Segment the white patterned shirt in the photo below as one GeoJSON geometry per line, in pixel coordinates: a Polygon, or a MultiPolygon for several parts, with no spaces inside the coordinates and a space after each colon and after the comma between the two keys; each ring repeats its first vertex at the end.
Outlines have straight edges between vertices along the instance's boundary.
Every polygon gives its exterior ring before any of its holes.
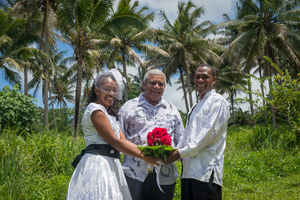
{"type": "MultiPolygon", "coordinates": [[[[184,129],[181,117],[176,107],[170,102],[163,99],[163,96],[160,101],[157,105],[153,106],[143,97],[144,93],[143,93],[138,97],[128,101],[120,108],[119,113],[119,120],[120,126],[126,138],[137,145],[145,145],[147,142],[147,134],[153,130],[156,127],[166,128],[172,139],[172,146],[175,147],[178,143],[179,138],[184,129]]],[[[148,165],[146,162],[137,158],[125,155],[124,154],[124,159],[122,164],[124,173],[128,176],[139,181],[144,182],[148,173],[147,171],[148,165]]],[[[169,185],[174,183],[178,177],[177,169],[174,163],[166,165],[162,165],[159,177],[161,177],[159,181],[161,185],[169,185]]]]}
{"type": "Polygon", "coordinates": [[[178,146],[180,155],[183,160],[182,164],[183,169],[182,178],[195,179],[204,182],[208,182],[213,170],[214,172],[214,177],[213,182],[218,185],[222,186],[224,158],[224,154],[226,143],[225,137],[226,139],[227,126],[230,115],[230,112],[228,104],[224,97],[218,94],[214,89],[210,91],[197,103],[189,114],[185,130],[180,139],[180,143],[178,146]]]}

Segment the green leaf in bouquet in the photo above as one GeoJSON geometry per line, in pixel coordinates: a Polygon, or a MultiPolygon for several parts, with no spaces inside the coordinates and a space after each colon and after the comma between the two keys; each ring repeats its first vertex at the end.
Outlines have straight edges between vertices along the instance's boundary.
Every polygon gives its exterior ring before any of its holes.
{"type": "Polygon", "coordinates": [[[145,154],[150,155],[154,157],[161,157],[159,156],[163,157],[164,161],[168,160],[167,159],[167,154],[172,151],[177,149],[167,145],[163,145],[161,146],[138,146],[139,149],[145,154]]]}

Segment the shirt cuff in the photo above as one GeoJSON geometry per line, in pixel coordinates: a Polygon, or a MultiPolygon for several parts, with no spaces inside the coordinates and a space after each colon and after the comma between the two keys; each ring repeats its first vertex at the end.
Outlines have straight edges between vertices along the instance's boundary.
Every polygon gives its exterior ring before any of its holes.
{"type": "Polygon", "coordinates": [[[180,149],[178,149],[179,153],[181,158],[184,158],[189,157],[189,151],[188,146],[186,146],[180,149]]]}

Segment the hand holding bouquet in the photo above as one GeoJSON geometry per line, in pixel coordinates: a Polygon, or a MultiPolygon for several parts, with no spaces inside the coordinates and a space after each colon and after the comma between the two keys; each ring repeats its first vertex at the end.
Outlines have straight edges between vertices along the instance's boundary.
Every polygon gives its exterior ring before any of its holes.
{"type": "MultiPolygon", "coordinates": [[[[167,161],[167,154],[172,151],[175,150],[171,145],[172,140],[170,136],[165,128],[164,128],[157,127],[153,129],[151,133],[150,131],[147,136],[147,142],[148,146],[139,146],[138,148],[145,154],[150,155],[154,157],[161,157],[165,160],[163,161],[167,161]]],[[[153,172],[153,165],[149,165],[148,170],[149,172],[153,172]]]]}
{"type": "MultiPolygon", "coordinates": [[[[147,138],[147,142],[148,146],[139,146],[138,148],[145,154],[150,155],[154,157],[162,157],[166,163],[167,159],[167,154],[172,151],[175,150],[171,145],[172,140],[170,136],[165,128],[163,128],[157,127],[152,130],[153,131],[148,133],[147,138]]],[[[160,170],[161,166],[155,168],[156,172],[156,178],[157,184],[159,188],[162,192],[164,192],[161,187],[159,182],[159,178],[160,170]]],[[[150,164],[149,164],[147,169],[149,173],[153,172],[154,165],[150,164]]]]}

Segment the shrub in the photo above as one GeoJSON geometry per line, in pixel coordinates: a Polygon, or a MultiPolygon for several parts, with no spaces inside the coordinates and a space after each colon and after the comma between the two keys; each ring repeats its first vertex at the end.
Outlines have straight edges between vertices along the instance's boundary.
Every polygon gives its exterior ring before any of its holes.
{"type": "Polygon", "coordinates": [[[285,149],[289,149],[295,147],[297,143],[297,139],[295,134],[293,132],[289,130],[285,130],[285,132],[279,131],[278,129],[274,130],[272,126],[266,125],[268,126],[262,126],[259,125],[255,126],[253,131],[249,138],[249,142],[252,149],[256,150],[261,148],[266,149],[266,148],[275,149],[281,149],[279,148],[285,149]]]}
{"type": "Polygon", "coordinates": [[[36,104],[33,103],[36,101],[31,95],[26,96],[18,90],[18,85],[15,85],[11,91],[9,86],[5,86],[0,93],[0,122],[1,126],[0,129],[3,129],[8,126],[12,128],[16,128],[23,132],[28,132],[32,129],[33,125],[36,125],[39,121],[38,112],[38,108],[36,104]]]}
{"type": "MultiPolygon", "coordinates": [[[[61,108],[56,108],[55,111],[55,115],[57,123],[57,128],[60,132],[64,132],[68,131],[70,135],[71,133],[72,135],[73,119],[74,112],[73,108],[65,107],[61,108]]],[[[49,109],[49,121],[53,121],[54,117],[53,116],[52,109],[49,109]]],[[[53,123],[49,125],[49,130],[54,130],[54,126],[53,123]]]]}
{"type": "MultiPolygon", "coordinates": [[[[270,91],[266,98],[259,90],[255,91],[250,91],[243,88],[240,84],[232,88],[244,90],[247,94],[253,94],[259,97],[266,102],[261,106],[259,116],[260,118],[264,112],[264,116],[272,116],[270,107],[273,106],[276,111],[276,117],[278,121],[283,122],[289,124],[292,129],[292,132],[296,135],[298,142],[300,139],[300,85],[299,83],[300,79],[300,73],[295,75],[295,79],[290,76],[288,70],[283,71],[267,57],[263,57],[270,62],[273,67],[277,70],[277,74],[272,77],[261,78],[257,78],[256,76],[248,74],[247,76],[249,76],[260,82],[266,90],[265,80],[269,80],[273,83],[269,87],[270,91]]],[[[260,107],[258,98],[251,103],[254,103],[256,107],[260,107]]],[[[241,100],[251,101],[249,99],[245,98],[241,100]]]]}

